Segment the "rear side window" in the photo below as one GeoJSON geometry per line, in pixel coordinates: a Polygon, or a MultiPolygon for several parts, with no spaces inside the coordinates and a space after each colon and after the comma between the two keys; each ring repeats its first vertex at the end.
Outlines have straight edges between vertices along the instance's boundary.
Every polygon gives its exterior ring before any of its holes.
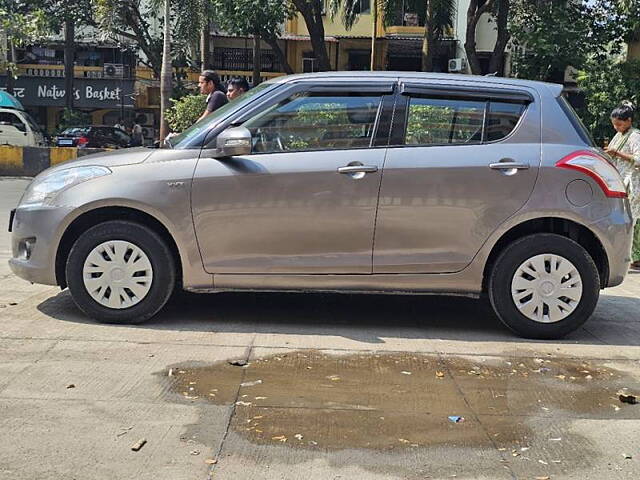
{"type": "Polygon", "coordinates": [[[406,145],[423,145],[469,143],[479,143],[482,139],[482,128],[484,116],[485,102],[481,101],[417,97],[410,98],[407,121],[406,140],[406,145]]]}
{"type": "Polygon", "coordinates": [[[413,96],[409,98],[405,137],[405,145],[477,144],[498,141],[508,136],[515,129],[528,104],[524,101],[474,98],[451,98],[420,96],[413,96]]]}
{"type": "Polygon", "coordinates": [[[509,103],[490,100],[486,126],[486,141],[494,141],[499,140],[509,135],[516,126],[526,107],[524,103],[509,103]]]}

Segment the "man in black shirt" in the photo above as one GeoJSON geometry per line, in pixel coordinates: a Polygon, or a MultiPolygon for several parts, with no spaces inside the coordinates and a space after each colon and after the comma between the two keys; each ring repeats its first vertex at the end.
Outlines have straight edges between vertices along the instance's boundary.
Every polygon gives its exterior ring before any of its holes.
{"type": "Polygon", "coordinates": [[[223,93],[218,74],[211,70],[205,70],[200,74],[198,83],[200,90],[200,94],[207,95],[205,111],[198,120],[199,121],[206,117],[209,114],[228,102],[226,95],[223,93]]]}

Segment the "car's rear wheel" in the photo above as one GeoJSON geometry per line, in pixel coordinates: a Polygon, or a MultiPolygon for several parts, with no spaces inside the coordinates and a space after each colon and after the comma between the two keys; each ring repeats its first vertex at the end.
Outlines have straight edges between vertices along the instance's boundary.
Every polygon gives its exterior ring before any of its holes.
{"type": "Polygon", "coordinates": [[[585,323],[594,311],[599,297],[600,281],[597,267],[588,252],[577,242],[557,234],[535,234],[520,239],[507,246],[497,259],[490,274],[488,291],[491,303],[497,315],[505,325],[523,337],[543,339],[560,338],[575,330],[585,323]]]}
{"type": "Polygon", "coordinates": [[[162,238],[152,230],[137,223],[125,221],[108,221],[90,228],[79,237],[74,244],[67,259],[66,268],[67,283],[73,299],[77,306],[90,317],[105,323],[129,323],[134,324],[146,321],[158,312],[168,300],[173,290],[175,282],[175,263],[172,255],[162,238]]]}

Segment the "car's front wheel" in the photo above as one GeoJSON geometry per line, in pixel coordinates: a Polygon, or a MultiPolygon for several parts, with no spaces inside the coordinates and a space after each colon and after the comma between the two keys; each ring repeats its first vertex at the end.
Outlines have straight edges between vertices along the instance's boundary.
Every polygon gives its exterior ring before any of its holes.
{"type": "Polygon", "coordinates": [[[161,237],[152,230],[140,224],[128,221],[108,221],[90,228],[77,239],[69,254],[66,265],[66,280],[73,299],[77,306],[90,317],[106,323],[141,323],[155,315],[169,299],[175,284],[175,263],[171,252],[161,237]]]}
{"type": "Polygon", "coordinates": [[[507,246],[496,261],[490,274],[488,292],[494,310],[504,324],[523,337],[543,339],[560,338],[580,327],[593,313],[599,297],[600,281],[597,267],[588,252],[577,242],[557,234],[535,234],[520,239],[507,246]]]}

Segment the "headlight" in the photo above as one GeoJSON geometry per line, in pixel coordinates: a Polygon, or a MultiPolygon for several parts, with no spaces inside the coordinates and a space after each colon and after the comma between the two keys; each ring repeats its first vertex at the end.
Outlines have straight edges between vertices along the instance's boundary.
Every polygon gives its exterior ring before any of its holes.
{"type": "Polygon", "coordinates": [[[80,183],[99,177],[110,174],[111,170],[109,168],[101,166],[86,166],[84,167],[74,167],[57,171],[49,175],[45,175],[41,178],[36,178],[29,186],[22,198],[20,206],[40,205],[44,205],[48,204],[62,191],[80,183]]]}

